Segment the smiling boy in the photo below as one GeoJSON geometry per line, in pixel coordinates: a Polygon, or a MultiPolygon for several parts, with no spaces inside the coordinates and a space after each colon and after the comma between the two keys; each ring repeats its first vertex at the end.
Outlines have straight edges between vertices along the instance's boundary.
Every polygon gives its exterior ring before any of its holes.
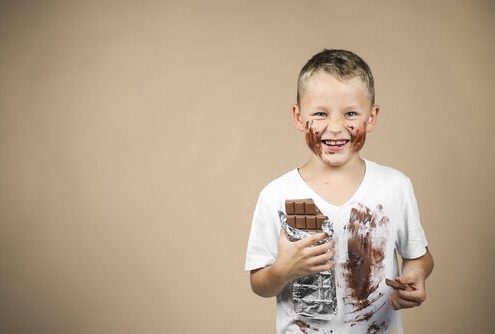
{"type": "Polygon", "coordinates": [[[419,218],[418,208],[410,180],[398,170],[361,158],[360,153],[368,133],[375,128],[380,109],[375,103],[374,83],[371,71],[366,63],[354,53],[344,50],[324,50],[311,58],[301,70],[298,81],[297,102],[291,109],[296,128],[304,134],[306,142],[311,151],[311,157],[306,163],[271,182],[261,191],[255,210],[248,245],[245,269],[250,271],[251,290],[263,297],[277,296],[277,333],[388,333],[394,329],[403,333],[398,310],[418,306],[426,299],[425,280],[433,270],[433,262],[419,218]],[[337,311],[325,320],[314,318],[298,311],[294,305],[295,295],[292,284],[296,278],[317,274],[333,269],[335,276],[337,311]],[[330,242],[322,243],[328,236],[323,232],[298,241],[290,242],[277,214],[285,209],[285,200],[311,198],[319,209],[333,223],[334,233],[330,242]],[[406,290],[392,289],[385,284],[385,278],[393,278],[406,285],[406,290]],[[399,275],[396,252],[403,258],[402,270],[399,275]]]}

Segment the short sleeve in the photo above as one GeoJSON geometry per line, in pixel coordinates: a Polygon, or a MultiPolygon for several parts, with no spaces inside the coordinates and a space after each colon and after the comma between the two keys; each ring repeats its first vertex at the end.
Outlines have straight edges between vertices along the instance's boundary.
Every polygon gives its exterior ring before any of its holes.
{"type": "Polygon", "coordinates": [[[420,221],[418,206],[411,181],[407,177],[403,188],[403,192],[400,216],[401,217],[398,229],[397,248],[401,256],[406,259],[412,259],[420,257],[426,253],[427,242],[423,228],[420,221]]]}
{"type": "Polygon", "coordinates": [[[278,217],[278,211],[276,206],[272,204],[273,198],[270,200],[265,193],[261,192],[258,199],[254,212],[252,221],[247,250],[245,266],[245,270],[251,270],[261,268],[274,263],[278,255],[278,241],[280,230],[280,223],[278,217]]]}

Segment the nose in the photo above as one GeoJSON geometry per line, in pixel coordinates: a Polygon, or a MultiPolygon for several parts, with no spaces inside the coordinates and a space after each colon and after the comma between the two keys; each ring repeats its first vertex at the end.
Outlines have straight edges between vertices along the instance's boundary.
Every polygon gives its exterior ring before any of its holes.
{"type": "Polygon", "coordinates": [[[329,133],[333,135],[337,135],[341,133],[344,127],[344,119],[339,117],[329,117],[328,120],[328,124],[326,128],[326,129],[329,133]]]}

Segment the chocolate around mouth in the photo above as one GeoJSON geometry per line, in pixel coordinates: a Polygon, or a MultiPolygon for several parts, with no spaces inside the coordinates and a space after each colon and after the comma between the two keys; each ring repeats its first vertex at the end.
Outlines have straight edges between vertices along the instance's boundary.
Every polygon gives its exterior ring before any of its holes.
{"type": "Polygon", "coordinates": [[[307,144],[314,154],[321,157],[323,152],[322,151],[322,145],[333,147],[340,147],[350,143],[353,151],[356,152],[362,149],[364,145],[366,138],[366,134],[365,127],[366,123],[363,124],[363,128],[355,128],[354,126],[350,126],[346,127],[346,131],[347,129],[350,139],[345,139],[345,143],[341,142],[344,140],[322,140],[322,136],[324,131],[318,131],[312,127],[312,122],[307,121],[305,125],[305,138],[307,144]]]}

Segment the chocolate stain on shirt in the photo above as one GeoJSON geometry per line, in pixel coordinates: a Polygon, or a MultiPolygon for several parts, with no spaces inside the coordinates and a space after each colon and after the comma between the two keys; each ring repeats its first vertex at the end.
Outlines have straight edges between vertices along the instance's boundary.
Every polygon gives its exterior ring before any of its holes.
{"type": "MultiPolygon", "coordinates": [[[[364,314],[354,318],[352,321],[354,322],[352,324],[351,322],[351,327],[355,325],[357,325],[357,323],[364,321],[368,321],[372,316],[382,308],[387,305],[388,301],[385,301],[377,308],[369,311],[364,314]]],[[[378,298],[376,299],[379,299],[383,294],[380,293],[378,298]]]]}
{"type": "Polygon", "coordinates": [[[308,324],[305,322],[301,320],[295,320],[294,322],[299,328],[302,333],[307,334],[309,333],[308,330],[312,329],[316,331],[319,331],[319,329],[315,328],[313,328],[308,324]]]}
{"type": "MultiPolygon", "coordinates": [[[[307,323],[303,321],[300,319],[296,320],[294,320],[294,322],[297,326],[301,332],[301,333],[308,334],[315,332],[319,332],[320,330],[321,329],[317,328],[311,326],[307,323]]],[[[332,329],[329,333],[333,333],[332,329]]]]}
{"type": "Polygon", "coordinates": [[[301,320],[296,320],[294,323],[298,326],[301,331],[301,332],[306,334],[308,333],[307,330],[311,327],[308,324],[301,320]]]}
{"type": "MultiPolygon", "coordinates": [[[[344,275],[347,285],[351,292],[348,302],[354,306],[356,311],[363,310],[376,300],[370,300],[369,296],[378,289],[379,281],[373,279],[373,274],[383,268],[382,263],[384,256],[383,244],[373,242],[373,235],[376,230],[377,224],[380,226],[387,223],[388,219],[385,216],[378,220],[377,213],[372,213],[369,208],[362,206],[352,209],[347,227],[350,236],[347,242],[348,250],[348,259],[344,264],[344,275]]],[[[355,319],[355,321],[368,321],[372,314],[355,319]]],[[[377,207],[379,213],[381,208],[377,207]]],[[[377,299],[382,296],[380,294],[377,299]]]]}
{"type": "Polygon", "coordinates": [[[384,321],[378,325],[377,322],[374,322],[369,326],[366,334],[378,334],[383,332],[388,328],[388,324],[384,321]]]}

